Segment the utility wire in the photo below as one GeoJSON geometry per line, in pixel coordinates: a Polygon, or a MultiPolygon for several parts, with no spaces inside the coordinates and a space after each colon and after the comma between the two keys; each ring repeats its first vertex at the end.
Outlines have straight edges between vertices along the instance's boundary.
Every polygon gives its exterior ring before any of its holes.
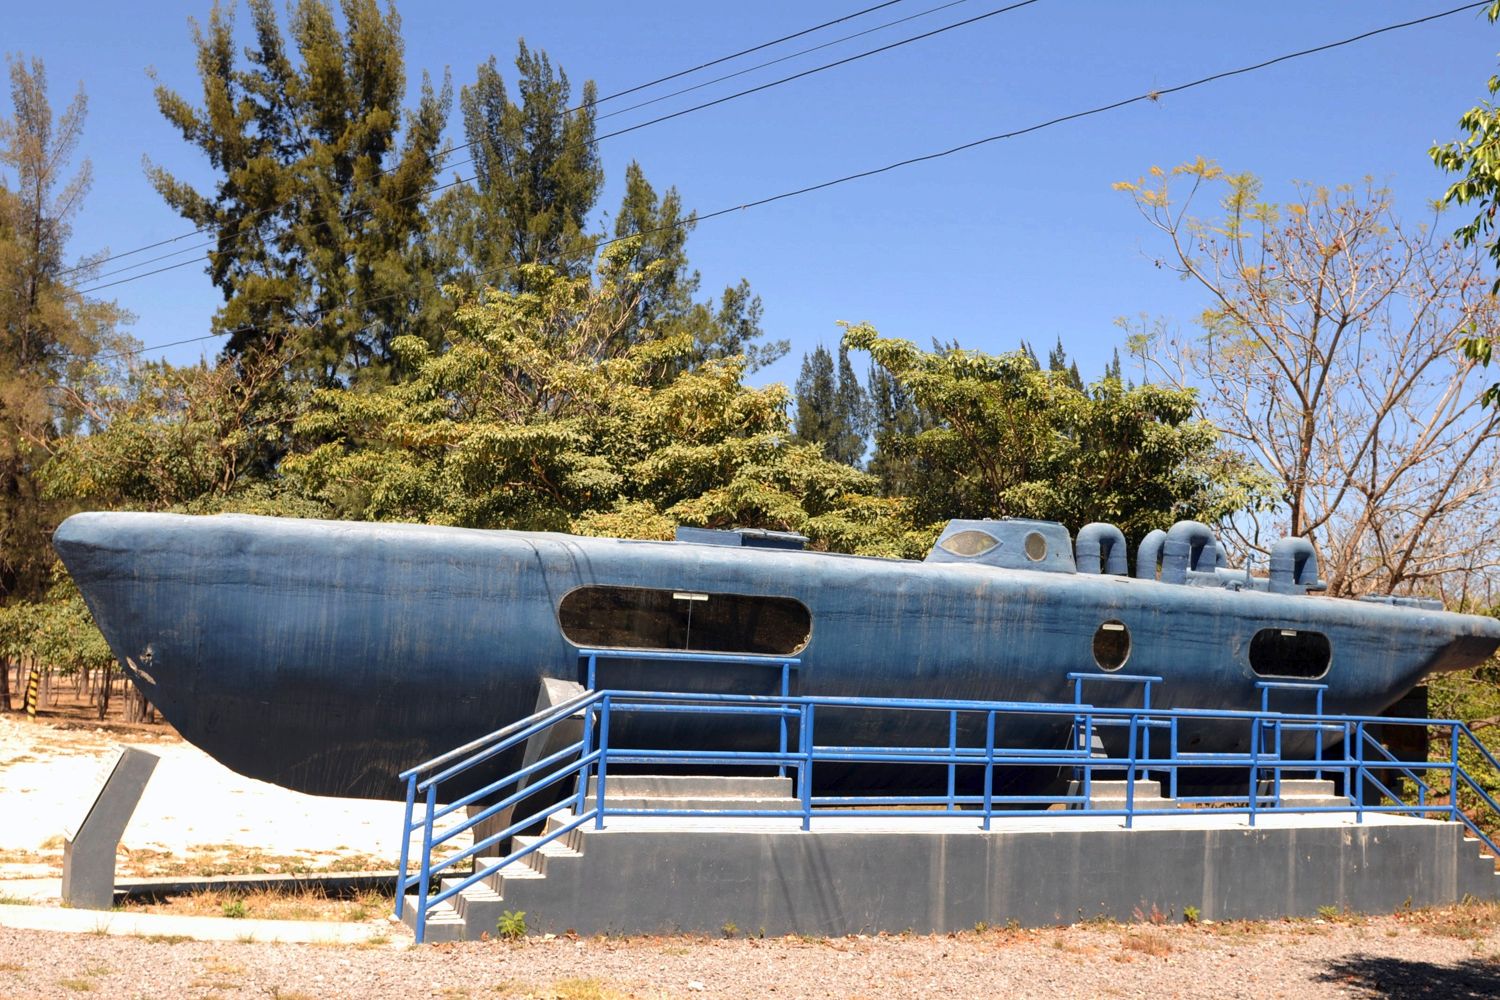
{"type": "Polygon", "coordinates": [[[592,106],[652,87],[690,74],[806,35],[893,5],[902,0],[889,0],[856,12],[750,47],[656,79],[603,97],[586,106],[592,106]]]}
{"type": "MultiPolygon", "coordinates": [[[[1141,94],[1056,117],[1022,128],[988,136],[942,150],[902,160],[684,219],[670,225],[597,242],[587,249],[594,252],[624,240],[668,231],[804,195],[906,167],[947,157],[998,141],[1023,136],[1061,124],[1102,114],[1142,102],[1156,102],[1163,96],[1183,92],[1234,77],[1258,71],[1286,62],[1336,49],[1388,33],[1420,25],[1487,6],[1494,0],[1479,1],[1422,17],[1388,25],[1332,42],[1292,52],[1244,66],[1215,73],[1172,86],[1153,89],[1141,94]]],[[[256,329],[253,325],[177,341],[107,354],[91,355],[92,360],[109,360],[167,347],[219,338],[256,329]]],[[[482,278],[506,268],[502,267],[476,273],[474,277],[482,278]]],[[[370,300],[371,304],[397,297],[393,295],[370,300]]],[[[374,324],[369,324],[352,332],[367,332],[374,324]]],[[[319,317],[305,326],[314,326],[321,321],[319,317]]]]}
{"type": "MultiPolygon", "coordinates": [[[[591,145],[720,105],[810,76],[986,20],[1040,2],[1040,0],[1019,0],[966,19],[816,66],[774,80],[592,137],[581,145],[591,145]]],[[[80,290],[80,294],[89,294],[196,263],[196,257],[80,290]]],[[[434,187],[411,197],[428,197],[437,192],[476,179],[470,176],[434,187]]],[[[215,245],[216,239],[156,259],[162,259],[215,245]]],[[[346,223],[354,221],[361,213],[368,214],[373,210],[361,209],[340,220],[346,223]]],[[[451,165],[455,167],[473,163],[471,158],[451,165]]],[[[132,270],[144,263],[121,269],[132,270]]],[[[563,152],[577,147],[569,146],[563,152]]]]}
{"type": "Polygon", "coordinates": [[[596,116],[595,120],[600,121],[645,107],[774,65],[836,45],[969,2],[969,0],[949,0],[946,3],[860,31],[856,32],[773,59],[687,87],[596,116]]]}
{"type": "MultiPolygon", "coordinates": [[[[969,2],[969,0],[949,0],[949,2],[900,18],[814,46],[802,49],[788,55],[762,62],[741,70],[714,78],[706,82],[678,90],[656,98],[640,102],[619,110],[596,116],[596,122],[624,113],[644,107],[761,69],[891,27],[969,2]]],[[[127,273],[152,264],[215,247],[220,242],[215,238],[208,241],[139,261],[135,263],[94,275],[91,280],[97,282],[110,277],[127,273]]],[[[84,294],[125,283],[136,278],[142,278],[196,262],[186,261],[175,265],[133,275],[126,280],[100,285],[96,285],[84,290],[84,294]]],[[[793,38],[818,29],[812,28],[747,50],[743,50],[739,53],[703,64],[700,68],[717,64],[731,58],[761,49],[773,44],[793,38]]],[[[471,176],[440,185],[411,197],[426,197],[461,183],[468,183],[476,178],[471,176]]],[[[597,100],[591,104],[580,105],[563,113],[570,114],[613,98],[642,89],[652,84],[647,84],[614,94],[597,100]]],[[[603,138],[607,138],[651,124],[647,122],[637,126],[601,137],[596,137],[590,142],[596,142],[603,138]]],[[[472,145],[471,142],[442,151],[440,155],[446,156],[472,145]]],[[[472,164],[474,159],[470,158],[447,165],[450,169],[472,164]]],[[[362,209],[350,214],[348,218],[340,221],[352,221],[359,214],[368,214],[369,209],[362,209]]],[[[681,76],[690,71],[684,71],[652,82],[657,83],[681,76]]],[[[238,236],[228,241],[231,245],[244,237],[238,236]]],[[[831,21],[816,27],[820,28],[839,22],[831,21]]],[[[872,7],[858,13],[867,13],[879,7],[872,7]]],[[[79,268],[74,268],[60,273],[66,274],[79,268]]],[[[206,232],[206,228],[196,231],[196,233],[206,232]]],[[[846,20],[858,14],[839,19],[846,20]]],[[[115,257],[122,257],[128,255],[123,253],[115,257]]],[[[106,257],[105,261],[116,259],[106,257]]],[[[139,251],[130,251],[126,253],[134,253],[139,251]]],[[[262,212],[272,211],[268,209],[262,212]]]]}
{"type": "MultiPolygon", "coordinates": [[[[887,0],[842,16],[708,61],[687,69],[680,70],[648,82],[632,86],[567,110],[563,114],[571,114],[681,77],[818,31],[899,3],[904,0],[887,0]]],[[[64,275],[165,246],[208,232],[213,227],[205,226],[189,232],[106,256],[89,264],[79,265],[59,273],[64,275]]],[[[442,151],[438,156],[446,156],[473,145],[467,143],[442,151]]],[[[388,167],[374,172],[376,177],[388,172],[388,167]]],[[[166,259],[161,257],[152,260],[166,259]]]]}

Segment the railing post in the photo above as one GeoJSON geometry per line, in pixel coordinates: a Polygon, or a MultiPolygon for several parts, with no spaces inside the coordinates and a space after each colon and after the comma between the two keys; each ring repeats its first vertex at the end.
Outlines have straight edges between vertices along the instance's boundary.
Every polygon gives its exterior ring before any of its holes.
{"type": "Polygon", "coordinates": [[[1169,725],[1169,760],[1171,765],[1169,769],[1169,797],[1175,800],[1178,796],[1178,774],[1179,764],[1178,759],[1179,737],[1178,718],[1173,715],[1169,725]]]}
{"type": "Polygon", "coordinates": [[[592,691],[596,689],[597,653],[590,653],[588,658],[587,675],[587,686],[588,690],[592,691]]]}
{"type": "Polygon", "coordinates": [[[415,932],[415,942],[419,944],[424,943],[431,869],[431,857],[434,817],[437,787],[435,783],[428,786],[426,800],[426,811],[420,877],[418,907],[415,932]]]}
{"type": "MultiPolygon", "coordinates": [[[[581,760],[586,760],[592,750],[594,731],[594,720],[598,706],[590,705],[584,710],[584,724],[580,755],[581,760]]],[[[582,816],[586,810],[588,781],[591,765],[585,765],[580,768],[577,784],[575,816],[582,816]]]]}
{"type": "Polygon", "coordinates": [[[1133,713],[1129,716],[1128,733],[1128,756],[1125,828],[1130,829],[1133,825],[1133,812],[1138,742],[1137,728],[1139,716],[1133,713]]]}
{"type": "Polygon", "coordinates": [[[1280,805],[1280,798],[1282,773],[1281,762],[1284,758],[1283,739],[1283,731],[1284,723],[1282,719],[1276,717],[1272,722],[1274,729],[1275,738],[1274,742],[1276,763],[1273,769],[1272,796],[1271,809],[1277,809],[1280,805]]]}
{"type": "Polygon", "coordinates": [[[1091,787],[1093,766],[1093,734],[1094,728],[1092,712],[1084,714],[1084,734],[1086,742],[1086,755],[1083,767],[1082,793],[1083,797],[1082,808],[1084,812],[1091,811],[1092,807],[1091,787]]]}
{"type": "Polygon", "coordinates": [[[1364,800],[1363,791],[1366,767],[1365,760],[1365,730],[1363,721],[1355,724],[1355,738],[1357,750],[1357,762],[1355,799],[1356,823],[1363,823],[1364,800]]]}
{"type": "Polygon", "coordinates": [[[1150,720],[1152,681],[1148,680],[1143,683],[1143,709],[1145,713],[1145,726],[1141,737],[1142,741],[1142,755],[1147,763],[1147,770],[1148,778],[1150,773],[1149,764],[1151,759],[1150,744],[1151,731],[1150,720]]]}
{"type": "Polygon", "coordinates": [[[1251,733],[1251,761],[1249,773],[1249,825],[1254,827],[1258,802],[1259,763],[1261,740],[1261,719],[1258,715],[1252,720],[1251,733]]]}
{"type": "Polygon", "coordinates": [[[814,756],[814,736],[813,731],[815,707],[811,702],[803,705],[800,740],[802,747],[803,761],[800,778],[800,803],[802,811],[802,820],[801,827],[804,832],[810,830],[812,789],[812,772],[814,756]]]}
{"type": "Polygon", "coordinates": [[[1457,820],[1461,811],[1458,809],[1459,785],[1457,774],[1459,755],[1459,740],[1456,726],[1450,724],[1448,728],[1448,736],[1449,748],[1447,769],[1449,773],[1449,803],[1448,812],[1451,820],[1457,820]]]}
{"type": "Polygon", "coordinates": [[[611,696],[607,694],[602,698],[598,740],[600,756],[598,760],[595,803],[595,830],[604,830],[605,801],[608,757],[609,753],[609,738],[611,707],[611,696]]]}
{"type": "Polygon", "coordinates": [[[1324,772],[1322,768],[1323,756],[1322,740],[1325,731],[1322,723],[1324,704],[1324,688],[1320,687],[1316,691],[1315,700],[1315,714],[1319,720],[1315,731],[1316,735],[1315,742],[1315,760],[1319,766],[1315,772],[1315,776],[1318,781],[1323,780],[1324,772]]]}
{"type": "Polygon", "coordinates": [[[992,709],[987,712],[986,733],[986,759],[984,777],[984,815],[981,829],[988,831],[991,826],[995,738],[996,712],[992,709]]]}
{"type": "Polygon", "coordinates": [[[408,778],[405,802],[405,817],[400,854],[397,883],[397,892],[395,904],[395,916],[399,921],[404,915],[404,898],[410,883],[407,877],[407,868],[409,857],[410,838],[412,833],[412,818],[414,809],[417,776],[414,772],[408,778]]]}
{"type": "Polygon", "coordinates": [[[778,768],[778,777],[786,777],[786,763],[785,758],[788,746],[788,728],[787,717],[785,713],[788,708],[786,701],[789,697],[790,662],[783,662],[781,668],[781,694],[783,701],[780,707],[783,712],[779,715],[780,731],[779,751],[781,756],[780,764],[778,768]]]}
{"type": "Polygon", "coordinates": [[[951,814],[955,809],[956,783],[956,772],[957,736],[958,726],[957,721],[958,715],[957,710],[950,711],[949,740],[949,762],[947,770],[947,811],[951,814]]]}

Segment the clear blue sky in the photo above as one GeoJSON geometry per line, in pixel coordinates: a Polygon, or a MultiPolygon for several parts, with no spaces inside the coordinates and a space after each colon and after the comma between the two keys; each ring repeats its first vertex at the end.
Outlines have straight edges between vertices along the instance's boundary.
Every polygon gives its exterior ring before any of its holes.
{"type": "MultiPolygon", "coordinates": [[[[1121,338],[1111,319],[1146,312],[1186,326],[1204,302],[1148,259],[1160,246],[1113,182],[1199,155],[1263,176],[1270,197],[1283,197],[1294,179],[1340,184],[1371,175],[1392,187],[1404,216],[1419,216],[1447,184],[1426,155],[1433,140],[1453,138],[1459,113],[1479,100],[1500,48],[1500,31],[1474,11],[1178,95],[701,225],[688,246],[708,290],[747,277],[764,300],[767,333],[792,340],[793,355],[754,380],[793,380],[802,351],[837,342],[836,320],[869,320],[884,333],[927,342],[932,336],[987,350],[1012,350],[1021,337],[1045,347],[1060,335],[1088,377],[1095,377],[1121,338]]],[[[627,162],[638,159],[657,188],[676,184],[687,206],[703,213],[1459,5],[1457,1],[1263,2],[1046,0],[1010,14],[601,144],[609,184],[602,207],[615,205],[627,162]]],[[[44,58],[57,107],[82,83],[91,101],[82,153],[93,161],[97,182],[75,230],[73,251],[129,248],[190,229],[163,205],[143,178],[142,156],[207,182],[207,167],[155,111],[147,67],[188,96],[198,92],[187,18],[207,14],[208,2],[64,3],[2,0],[0,50],[44,58]]],[[[547,51],[576,81],[593,78],[604,94],[869,5],[871,0],[727,4],[663,0],[557,3],[401,3],[410,83],[425,69],[463,85],[492,52],[508,70],[518,36],[547,51]]],[[[138,318],[132,332],[148,345],[204,334],[219,296],[195,265],[110,290],[138,318]]],[[[603,123],[601,131],[991,9],[1000,0],[970,0],[943,12],[603,123]]],[[[766,54],[785,52],[936,5],[940,0],[908,1],[766,54]]],[[[213,341],[158,353],[181,363],[218,349],[213,341]]]]}

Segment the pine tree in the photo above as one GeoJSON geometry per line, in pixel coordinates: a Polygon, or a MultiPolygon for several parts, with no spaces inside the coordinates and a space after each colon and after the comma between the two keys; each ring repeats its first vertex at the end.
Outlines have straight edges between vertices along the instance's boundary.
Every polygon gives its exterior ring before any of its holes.
{"type": "Polygon", "coordinates": [[[290,9],[289,43],[277,21],[273,0],[248,0],[254,40],[245,53],[249,66],[240,68],[231,14],[215,5],[206,26],[194,25],[204,104],[198,108],[163,84],[155,89],[159,110],[206,157],[219,175],[210,193],[201,192],[160,166],[148,165],[148,177],[163,198],[187,220],[213,234],[218,246],[209,255],[209,274],[226,301],[214,318],[214,329],[231,334],[226,346],[232,356],[280,344],[295,348],[301,367],[329,384],[389,369],[393,337],[410,332],[435,341],[445,313],[437,287],[437,260],[427,227],[426,203],[438,176],[438,147],[452,97],[446,81],[439,92],[425,76],[416,108],[402,112],[406,81],[399,17],[393,8],[382,14],[376,0],[341,0],[342,33],[326,0],[303,0],[290,9]]]}
{"type": "Polygon", "coordinates": [[[590,271],[596,237],[588,231],[588,219],[601,193],[604,177],[594,142],[596,89],[592,81],[585,83],[576,109],[567,73],[553,67],[546,53],[529,49],[522,40],[516,60],[518,103],[510,98],[494,57],[478,67],[475,83],[461,89],[460,102],[466,139],[474,165],[474,183],[456,187],[443,199],[447,225],[452,227],[456,250],[457,277],[462,284],[516,290],[528,287],[522,265],[544,265],[573,278],[590,271]]]}
{"type": "Polygon", "coordinates": [[[797,441],[822,446],[827,450],[835,433],[837,399],[837,387],[833,357],[826,348],[820,345],[813,352],[805,354],[795,388],[796,415],[794,425],[794,434],[797,441]]]}
{"type": "Polygon", "coordinates": [[[1081,392],[1085,386],[1075,362],[1070,362],[1059,336],[1054,348],[1049,352],[1048,361],[1048,370],[1061,375],[1068,387],[1081,392]]]}
{"type": "Polygon", "coordinates": [[[1110,362],[1106,364],[1104,372],[1104,378],[1119,381],[1123,381],[1121,360],[1119,354],[1118,348],[1115,348],[1110,362]]]}
{"type": "Polygon", "coordinates": [[[84,417],[82,391],[98,372],[88,359],[115,338],[114,329],[126,317],[112,304],[87,299],[76,290],[95,270],[89,260],[69,269],[65,256],[72,220],[91,183],[90,164],[85,160],[71,179],[64,179],[65,168],[81,137],[87,104],[82,90],[54,120],[42,62],[14,59],[8,64],[14,115],[0,120],[0,204],[0,598],[36,598],[49,586],[54,559],[48,538],[64,511],[41,493],[37,474],[61,436],[79,429],[84,417]]]}
{"type": "Polygon", "coordinates": [[[834,405],[835,418],[832,436],[825,453],[830,459],[847,465],[858,466],[866,449],[866,438],[870,424],[870,407],[867,393],[860,384],[850,361],[847,347],[841,344],[839,350],[837,386],[835,390],[834,405]]]}
{"type": "Polygon", "coordinates": [[[868,395],[855,374],[846,349],[840,346],[837,368],[830,352],[821,345],[812,352],[804,355],[801,371],[796,384],[796,407],[795,434],[797,441],[820,446],[829,460],[857,467],[866,449],[866,438],[870,425],[870,405],[868,395]]]}
{"type": "Polygon", "coordinates": [[[618,337],[623,346],[650,335],[664,336],[685,332],[691,339],[693,348],[672,365],[673,372],[695,368],[708,361],[736,356],[745,356],[749,372],[782,358],[790,347],[785,340],[762,342],[762,304],[745,279],[726,287],[717,302],[696,300],[701,283],[700,274],[689,267],[684,245],[695,223],[693,214],[684,214],[679,195],[674,186],[658,196],[636,161],[627,167],[625,193],[615,219],[614,236],[618,239],[633,238],[637,241],[622,280],[633,274],[646,276],[632,291],[635,304],[618,337]]]}

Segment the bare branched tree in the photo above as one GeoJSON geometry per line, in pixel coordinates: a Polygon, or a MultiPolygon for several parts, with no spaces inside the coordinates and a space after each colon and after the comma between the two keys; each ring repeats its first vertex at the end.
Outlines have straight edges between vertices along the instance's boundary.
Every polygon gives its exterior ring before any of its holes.
{"type": "Polygon", "coordinates": [[[1299,185],[1294,200],[1280,206],[1259,201],[1260,183],[1250,175],[1231,175],[1202,159],[1119,186],[1132,195],[1142,215],[1169,240],[1170,253],[1157,264],[1200,286],[1209,296],[1196,337],[1181,337],[1148,323],[1132,341],[1132,347],[1160,378],[1197,387],[1204,414],[1281,484],[1281,501],[1272,511],[1248,512],[1228,529],[1245,553],[1264,552],[1280,533],[1310,538],[1320,550],[1324,575],[1333,594],[1420,592],[1458,599],[1500,564],[1500,413],[1479,403],[1485,383],[1464,343],[1474,337],[1495,341],[1500,315],[1480,254],[1455,244],[1444,225],[1406,226],[1392,212],[1390,194],[1369,182],[1358,188],[1299,185]],[[1223,190],[1217,218],[1192,215],[1194,204],[1209,190],[1223,190]]]}

